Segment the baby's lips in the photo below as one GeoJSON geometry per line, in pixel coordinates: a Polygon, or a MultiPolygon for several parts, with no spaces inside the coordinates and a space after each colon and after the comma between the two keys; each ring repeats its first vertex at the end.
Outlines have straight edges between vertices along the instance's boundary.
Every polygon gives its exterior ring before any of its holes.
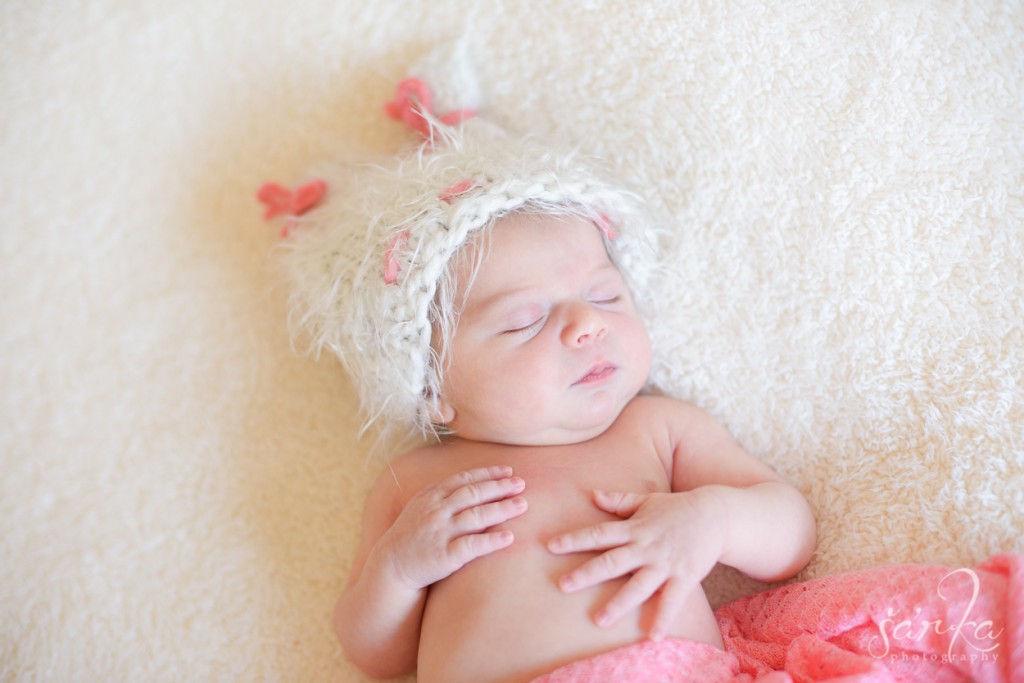
{"type": "Polygon", "coordinates": [[[602,380],[611,376],[618,368],[615,364],[608,362],[601,362],[594,365],[579,379],[573,385],[585,384],[602,380]]]}

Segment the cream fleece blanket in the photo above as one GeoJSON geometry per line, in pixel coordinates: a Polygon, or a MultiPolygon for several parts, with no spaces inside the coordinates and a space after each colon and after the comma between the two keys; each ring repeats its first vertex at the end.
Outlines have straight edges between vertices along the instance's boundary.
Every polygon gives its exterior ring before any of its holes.
{"type": "MultiPolygon", "coordinates": [[[[335,645],[328,618],[357,544],[362,498],[382,466],[356,438],[355,402],[337,363],[294,355],[285,327],[285,297],[271,269],[275,230],[261,221],[253,190],[264,180],[297,181],[309,165],[344,149],[397,150],[409,133],[380,113],[409,62],[466,30],[477,53],[489,114],[506,125],[582,143],[629,173],[675,221],[674,270],[662,287],[655,378],[667,391],[704,407],[723,420],[745,446],[793,480],[818,510],[821,545],[804,578],[895,561],[973,565],[996,551],[1024,551],[1024,5],[1020,2],[550,2],[185,0],[173,3],[35,1],[0,5],[0,292],[0,467],[0,681],[362,681],[335,645]]],[[[708,582],[717,602],[752,588],[725,571],[708,582]]]]}

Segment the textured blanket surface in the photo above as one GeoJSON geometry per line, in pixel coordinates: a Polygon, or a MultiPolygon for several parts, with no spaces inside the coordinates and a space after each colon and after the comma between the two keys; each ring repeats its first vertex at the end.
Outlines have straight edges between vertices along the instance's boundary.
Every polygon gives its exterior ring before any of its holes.
{"type": "MultiPolygon", "coordinates": [[[[710,410],[752,452],[786,475],[809,497],[819,517],[820,547],[802,580],[883,564],[921,562],[970,567],[998,552],[1024,552],[1024,8],[1020,0],[973,2],[486,2],[191,0],[162,3],[34,1],[0,3],[0,388],[0,681],[363,681],[335,644],[328,618],[358,543],[362,499],[384,463],[358,439],[354,397],[336,362],[295,354],[286,328],[286,296],[272,267],[276,229],[262,222],[254,191],[264,180],[299,183],[310,165],[348,150],[388,154],[408,141],[409,132],[380,113],[408,65],[436,45],[465,33],[477,55],[487,113],[506,126],[580,144],[628,174],[672,222],[671,271],[660,287],[654,380],[666,391],[710,410]]],[[[756,588],[727,570],[706,582],[717,605],[756,588]]]]}

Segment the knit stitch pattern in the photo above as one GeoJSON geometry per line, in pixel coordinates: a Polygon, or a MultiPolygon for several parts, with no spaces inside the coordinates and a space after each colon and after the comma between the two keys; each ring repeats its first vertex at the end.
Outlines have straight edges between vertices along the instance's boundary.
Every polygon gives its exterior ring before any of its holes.
{"type": "Polygon", "coordinates": [[[368,426],[375,425],[385,437],[430,434],[429,401],[441,391],[433,338],[431,307],[447,265],[471,235],[494,224],[499,217],[518,211],[580,216],[600,227],[609,254],[629,282],[639,309],[645,311],[645,287],[657,269],[656,242],[660,229],[636,194],[606,179],[599,162],[576,151],[556,151],[533,137],[516,137],[487,120],[471,119],[453,127],[433,122],[433,134],[408,153],[379,163],[339,164],[317,170],[330,187],[324,204],[300,218],[283,257],[292,287],[291,310],[293,329],[309,338],[316,352],[326,349],[338,355],[356,384],[368,426]]]}

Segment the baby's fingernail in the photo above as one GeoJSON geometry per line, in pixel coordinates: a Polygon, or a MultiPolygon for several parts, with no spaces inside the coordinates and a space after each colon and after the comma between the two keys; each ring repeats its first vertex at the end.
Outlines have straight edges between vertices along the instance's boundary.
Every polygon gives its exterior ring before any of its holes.
{"type": "Polygon", "coordinates": [[[522,478],[518,477],[511,477],[508,481],[512,486],[517,487],[524,486],[525,482],[522,478]]]}
{"type": "Polygon", "coordinates": [[[561,547],[561,540],[557,537],[549,540],[548,544],[548,549],[553,552],[559,551],[561,547]]]}
{"type": "Polygon", "coordinates": [[[650,637],[651,641],[657,641],[661,640],[665,637],[665,633],[663,629],[659,627],[657,627],[651,630],[650,637]]]}
{"type": "Polygon", "coordinates": [[[572,578],[569,576],[564,576],[560,578],[559,583],[560,588],[564,591],[571,591],[574,584],[572,578]]]}
{"type": "Polygon", "coordinates": [[[608,626],[611,622],[610,615],[604,611],[600,611],[595,617],[595,621],[598,625],[603,627],[608,626]]]}

